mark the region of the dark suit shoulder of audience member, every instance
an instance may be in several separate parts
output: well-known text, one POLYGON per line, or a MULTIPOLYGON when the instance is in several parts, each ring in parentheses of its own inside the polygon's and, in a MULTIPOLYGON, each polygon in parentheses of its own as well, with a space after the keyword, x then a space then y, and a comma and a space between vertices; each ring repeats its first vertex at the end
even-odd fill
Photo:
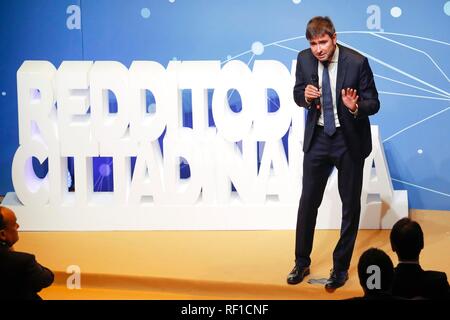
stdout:
POLYGON ((52 284, 54 280, 54 275, 49 269, 40 265, 36 260, 34 255, 22 252, 15 252, 2 248, 0 251, 0 282, 1 284, 0 299, 41 299, 37 293, 52 284))
POLYGON ((431 299, 449 299, 449 285, 446 273, 432 270, 426 271, 418 264, 408 263, 399 263, 395 269, 393 291, 394 294, 410 299, 418 298, 431 299))
POLYGON ((403 218, 396 222, 393 227, 390 234, 390 238, 392 250, 397 254, 399 263, 395 269, 393 285, 393 293, 400 296, 410 299, 450 299, 450 287, 445 273, 437 271, 427 271, 423 270, 419 262, 420 253, 424 246, 424 237, 422 229, 418 223, 408 218, 403 218))
POLYGON ((37 293, 52 284, 54 280, 54 276, 52 271, 38 263, 34 255, 23 252, 17 252, 13 249, 13 245, 19 240, 17 229, 19 228, 14 212, 7 208, 0 206, 0 300, 14 300, 18 299, 29 300, 41 299, 37 293))

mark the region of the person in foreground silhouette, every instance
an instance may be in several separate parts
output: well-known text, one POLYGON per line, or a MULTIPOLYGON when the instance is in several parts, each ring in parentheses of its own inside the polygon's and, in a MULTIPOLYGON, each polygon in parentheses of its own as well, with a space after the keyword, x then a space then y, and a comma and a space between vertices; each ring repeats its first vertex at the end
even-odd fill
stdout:
POLYGON ((360 256, 358 264, 358 271, 359 281, 364 293, 363 297, 352 298, 351 300, 401 300, 403 299, 392 295, 392 287, 394 275, 394 267, 391 259, 383 250, 375 248, 371 248, 367 250, 360 256))
MULTIPOLYGON (((390 240, 392 249, 397 255, 399 262, 395 269, 395 273, 393 285, 393 294, 410 299, 449 299, 449 284, 445 273, 436 271, 424 271, 420 265, 419 260, 420 253, 424 246, 424 237, 423 232, 419 224, 409 218, 402 218, 394 224, 390 234, 390 240)), ((443 253, 448 259, 448 254, 443 253)))
POLYGON ((334 167, 338 169, 338 188, 342 203, 342 213, 334 212, 342 215, 340 238, 333 251, 333 268, 325 287, 329 292, 344 285, 348 278, 348 271, 359 226, 364 162, 372 150, 371 133, 369 116, 378 112, 380 105, 372 71, 366 57, 355 51, 337 43, 336 31, 330 18, 317 16, 307 23, 306 37, 311 47, 298 53, 296 69, 296 80, 293 92, 296 104, 307 109, 303 146, 304 157, 303 164, 302 193, 299 203, 296 232, 295 259, 295 266, 287 278, 287 284, 298 284, 310 273, 311 255, 317 213, 323 197, 327 181, 334 167))
POLYGON ((54 274, 48 268, 44 267, 37 262, 34 255, 27 253, 14 251, 13 245, 19 240, 18 231, 19 225, 13 211, 0 205, 0 300, 14 300, 18 299, 29 300, 41 300, 41 298, 37 293, 52 284, 54 279, 54 274))

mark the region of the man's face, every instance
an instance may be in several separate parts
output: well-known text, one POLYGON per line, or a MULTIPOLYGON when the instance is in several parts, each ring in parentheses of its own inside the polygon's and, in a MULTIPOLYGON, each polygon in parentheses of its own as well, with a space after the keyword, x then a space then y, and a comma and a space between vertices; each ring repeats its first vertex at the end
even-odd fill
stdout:
POLYGON ((6 208, 2 208, 1 214, 2 214, 5 225, 5 228, 2 230, 0 230, 0 240, 5 241, 8 245, 9 246, 13 246, 18 240, 19 239, 18 232, 19 225, 17 223, 17 219, 13 211, 10 210, 6 208))
POLYGON ((336 33, 331 37, 327 34, 322 34, 324 35, 317 36, 313 38, 309 41, 310 43, 310 47, 314 56, 320 61, 322 62, 331 60, 335 50, 336 46, 336 33))

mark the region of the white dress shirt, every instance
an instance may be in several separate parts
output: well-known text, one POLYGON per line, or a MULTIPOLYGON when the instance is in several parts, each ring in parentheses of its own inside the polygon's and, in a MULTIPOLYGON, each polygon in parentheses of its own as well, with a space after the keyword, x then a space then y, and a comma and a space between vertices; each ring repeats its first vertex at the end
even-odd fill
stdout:
MULTIPOLYGON (((328 66, 328 70, 329 74, 331 91, 332 95, 333 110, 334 114, 336 128, 341 126, 340 125, 337 112, 336 93, 337 72, 338 66, 339 51, 339 47, 337 45, 332 58, 328 66)), ((319 60, 318 67, 318 74, 320 87, 319 89, 322 94, 322 75, 324 67, 322 63, 319 60)), ((324 127, 324 121, 323 112, 321 112, 318 120, 317 124, 324 127)), ((320 98, 321 104, 323 106, 322 95, 320 98)))

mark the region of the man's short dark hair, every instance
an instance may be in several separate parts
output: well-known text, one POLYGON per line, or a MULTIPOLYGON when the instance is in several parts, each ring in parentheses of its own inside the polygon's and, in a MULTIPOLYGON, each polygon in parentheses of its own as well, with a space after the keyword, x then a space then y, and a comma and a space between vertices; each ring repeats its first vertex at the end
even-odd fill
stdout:
POLYGON ((424 238, 422 230, 420 226, 417 222, 412 220, 408 218, 402 218, 394 224, 390 234, 390 240, 392 248, 397 254, 400 260, 418 260, 420 252, 424 246, 424 238))
POLYGON ((306 30, 306 38, 308 41, 318 36, 323 36, 321 35, 327 34, 331 37, 336 33, 333 23, 329 17, 325 16, 325 17, 321 16, 317 16, 315 17, 314 17, 308 22, 306 30))
POLYGON ((384 291, 390 291, 392 285, 394 274, 394 267, 392 261, 388 255, 382 250, 375 248, 371 248, 367 250, 360 256, 358 264, 358 274, 360 283, 366 293, 384 291), (371 289, 367 287, 367 282, 368 278, 373 274, 367 271, 369 266, 375 266, 379 267, 380 271, 380 289, 371 289))

